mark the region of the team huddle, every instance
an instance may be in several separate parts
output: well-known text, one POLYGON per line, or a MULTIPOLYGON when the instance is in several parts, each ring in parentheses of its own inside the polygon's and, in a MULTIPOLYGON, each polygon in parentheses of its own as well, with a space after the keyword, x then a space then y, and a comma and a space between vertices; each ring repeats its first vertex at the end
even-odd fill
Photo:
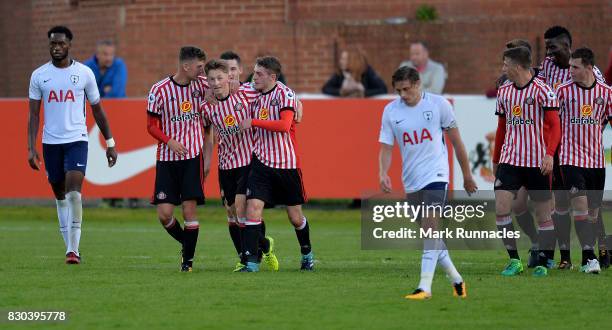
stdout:
MULTIPOLYGON (((223 53, 222 59, 206 61, 206 54, 198 47, 186 46, 180 49, 177 73, 154 84, 148 96, 147 115, 147 131, 158 141, 155 186, 151 202, 156 205, 159 220, 166 230, 181 246, 181 272, 191 272, 199 233, 199 225, 196 208, 205 202, 203 184, 210 170, 213 145, 216 141, 219 146, 219 181, 223 203, 227 210, 230 236, 240 259, 234 272, 257 272, 262 261, 271 269, 277 271, 280 265, 274 253, 274 240, 266 235, 263 208, 286 204, 289 220, 294 226, 301 253, 300 270, 314 270, 314 257, 311 246, 309 225, 301 207, 306 201, 295 136, 295 124, 301 120, 301 104, 294 91, 277 80, 281 73, 281 63, 272 56, 257 58, 252 83, 239 83, 240 57, 232 52, 223 53), (184 227, 174 217, 174 207, 181 205, 184 227)), ((66 264, 80 264, 79 244, 82 215, 81 188, 87 161, 87 129, 85 119, 85 98, 91 103, 96 122, 106 139, 108 164, 113 167, 117 159, 115 146, 105 114, 100 105, 100 98, 92 71, 68 56, 73 34, 67 27, 57 26, 48 31, 51 60, 33 72, 30 86, 29 162, 32 169, 40 169, 38 154, 35 147, 41 98, 45 106, 43 150, 48 179, 55 193, 60 227, 66 246, 66 264)))
MULTIPOLYGON (((180 49, 176 73, 154 84, 147 98, 147 132, 158 141, 155 186, 150 203, 156 205, 158 219, 170 236, 181 245, 180 271, 192 272, 199 232, 197 206, 205 203, 203 184, 210 170, 214 145, 218 144, 219 184, 230 236, 238 257, 235 272, 258 272, 262 263, 275 272, 279 269, 273 238, 266 234, 263 209, 285 204, 288 217, 294 227, 300 250, 299 268, 308 271, 314 270, 309 224, 302 211, 306 199, 296 141, 296 125, 301 120, 302 106, 294 91, 279 81, 282 65, 276 57, 266 56, 256 59, 252 82, 242 83, 240 57, 231 50, 208 62, 205 53, 197 47, 185 46, 180 49), (174 216, 175 206, 181 206, 184 226, 174 216)), ((540 67, 532 68, 531 45, 519 39, 509 42, 503 54, 503 76, 499 79, 496 110, 498 121, 494 152, 496 225, 500 231, 514 232, 512 213, 532 244, 527 267, 534 268, 533 276, 544 277, 555 266, 554 253, 557 242, 562 256, 557 269, 573 269, 570 254, 571 212, 582 251, 581 272, 596 274, 610 265, 601 211, 605 178, 605 161, 602 135, 603 129, 612 116, 612 89, 604 83, 591 50, 584 47, 571 51, 572 37, 567 29, 555 25, 544 33, 547 55, 540 67), (536 221, 527 206, 528 198, 533 202, 536 221), (597 243, 600 255, 594 254, 597 243)), ((117 160, 115 145, 92 71, 68 56, 73 36, 67 27, 57 26, 48 31, 51 61, 32 72, 29 92, 30 108, 28 135, 29 165, 36 170, 41 169, 36 144, 40 107, 44 102, 43 154, 48 180, 55 195, 59 222, 66 249, 66 263, 79 264, 82 260, 79 250, 82 216, 81 189, 87 162, 86 98, 90 103, 95 120, 106 140, 108 165, 113 166, 117 160)), ((444 97, 422 91, 419 71, 404 65, 392 75, 393 87, 400 96, 385 107, 380 130, 379 178, 382 191, 392 191, 389 172, 393 145, 397 140, 402 156, 402 181, 409 201, 428 204, 445 205, 449 179, 449 168, 445 136, 452 143, 464 180, 464 188, 469 194, 477 191, 452 107, 444 97)), ((449 276, 454 296, 467 297, 466 284, 453 264, 443 239, 429 239, 424 242, 419 286, 405 298, 416 300, 429 299, 435 270, 438 263, 449 276)), ((525 271, 514 238, 503 237, 510 260, 501 275, 514 276, 525 271)), ((438 218, 420 218, 421 227, 436 228, 438 218)))

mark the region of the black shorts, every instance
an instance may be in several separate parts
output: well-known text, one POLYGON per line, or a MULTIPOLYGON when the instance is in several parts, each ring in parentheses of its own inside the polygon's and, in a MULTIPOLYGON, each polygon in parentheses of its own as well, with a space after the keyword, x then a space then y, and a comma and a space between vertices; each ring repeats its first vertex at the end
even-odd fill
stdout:
POLYGON ((559 157, 557 152, 554 157, 553 169, 553 173, 552 186, 553 191, 560 190, 565 190, 565 186, 559 163, 559 157))
POLYGON ((69 171, 81 171, 84 176, 86 172, 88 153, 88 142, 84 141, 77 141, 75 142, 60 144, 43 144, 43 157, 47 176, 49 183, 54 184, 62 182, 65 180, 65 174, 69 171))
POLYGON ((301 169, 279 169, 266 166, 254 156, 253 157, 247 183, 247 199, 258 199, 263 201, 268 205, 285 205, 290 206, 301 205, 305 203, 307 199, 302 180, 301 169))
POLYGON ((512 192, 516 195, 517 191, 523 186, 526 188, 531 199, 535 201, 545 201, 551 199, 551 175, 546 176, 542 175, 540 168, 534 167, 521 167, 502 163, 498 165, 494 186, 494 190, 504 190, 512 192))
POLYGON ((205 200, 203 191, 204 179, 202 160, 202 154, 192 159, 173 161, 157 161, 156 166, 155 192, 150 202, 155 205, 163 203, 168 203, 176 205, 180 205, 183 201, 195 200, 198 205, 204 204, 205 200))
POLYGON ((435 206, 439 205, 444 208, 447 198, 447 194, 448 182, 434 182, 429 184, 417 191, 407 194, 406 197, 407 201, 411 204, 422 204, 426 206, 435 206))
POLYGON ((219 169, 219 184, 221 197, 223 205, 232 206, 235 202, 235 198, 237 194, 246 195, 248 175, 249 175, 250 165, 227 170, 219 169))
POLYGON ((605 183, 605 168, 585 168, 568 165, 562 165, 561 170, 566 189, 569 193, 570 198, 581 196, 587 196, 588 204, 591 209, 600 207, 602 202, 605 183))

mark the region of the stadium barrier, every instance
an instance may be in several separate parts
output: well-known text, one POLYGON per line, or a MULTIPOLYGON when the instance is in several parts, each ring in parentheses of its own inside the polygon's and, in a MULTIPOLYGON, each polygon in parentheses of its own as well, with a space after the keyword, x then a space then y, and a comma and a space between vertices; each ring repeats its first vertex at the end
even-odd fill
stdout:
MULTIPOLYGON (((298 152, 302 166, 305 186, 309 198, 359 198, 365 191, 378 191, 378 136, 382 111, 390 99, 328 99, 315 97, 302 97, 305 111, 303 122, 297 125, 298 152)), ((106 165, 103 139, 88 108, 87 119, 90 138, 87 174, 84 190, 87 197, 126 197, 149 198, 153 190, 156 142, 146 131, 146 100, 136 99, 104 100, 103 105, 109 119, 119 154, 117 166, 109 169, 106 165)), ((0 198, 48 198, 52 196, 44 171, 36 172, 30 169, 27 162, 27 133, 28 107, 27 99, 2 99, 0 103, 0 110, 6 119, 0 123, 0 131, 6 144, 0 180, 2 186, 0 198)), ((492 190, 492 178, 490 156, 496 123, 494 112, 495 100, 479 96, 451 96, 461 133, 469 155, 471 166, 480 189, 492 190)), ((215 153, 210 175, 206 181, 205 194, 210 197, 219 197, 219 193, 215 153)), ((395 147, 391 172, 394 190, 402 190, 399 152, 395 147)), ((451 151, 448 156, 451 161, 451 185, 458 189, 462 187, 462 175, 453 175, 452 170, 459 167, 451 151)), ((612 133, 607 128, 605 140, 610 144, 612 133)), ((606 189, 610 189, 612 182, 608 177, 606 189)), ((38 152, 43 153, 39 141, 38 152)))

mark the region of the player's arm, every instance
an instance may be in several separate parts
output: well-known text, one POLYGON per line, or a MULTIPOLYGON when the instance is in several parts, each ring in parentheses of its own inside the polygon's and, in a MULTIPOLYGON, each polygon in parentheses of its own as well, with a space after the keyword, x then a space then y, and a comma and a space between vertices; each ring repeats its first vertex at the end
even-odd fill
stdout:
POLYGON ((391 192, 392 188, 391 180, 388 174, 389 169, 391 165, 392 159, 392 152, 393 146, 380 142, 379 161, 379 181, 381 189, 383 192, 387 193, 391 192))
POLYGON ((542 162, 541 171, 543 175, 548 175, 552 172, 554 160, 554 156, 559 145, 561 136, 561 130, 559 112, 559 100, 556 94, 551 90, 546 92, 542 102, 542 110, 544 114, 544 121, 543 136, 546 147, 546 153, 542 162))
POLYGON ((460 165, 462 172, 464 184, 464 189, 470 194, 476 192, 477 186, 472 176, 469 165, 469 162, 465 146, 461 138, 459 130, 457 127, 451 127, 446 130, 447 135, 452 144, 455 151, 455 155, 460 165))
POLYGON ((113 138, 111 133, 110 126, 105 113, 101 106, 100 102, 91 105, 92 111, 95 121, 106 141, 107 146, 106 155, 109 167, 114 166, 117 160, 117 153, 115 147, 115 142, 113 138))
POLYGON ((38 153, 36 149, 36 142, 40 120, 40 109, 41 101, 39 98, 38 100, 30 98, 29 101, 28 133, 28 161, 31 168, 35 170, 40 170, 40 158, 38 153))
POLYGON ((504 115, 498 115, 498 123, 495 138, 493 156, 492 162, 493 164, 493 173, 497 173, 497 168, 501 155, 501 151, 503 147, 504 142, 506 133, 506 120, 504 115))
POLYGON ((204 178, 206 179, 210 171, 212 155, 212 152, 214 144, 213 132, 212 125, 207 125, 209 126, 204 126, 204 142, 203 151, 204 165, 203 163, 204 178))
POLYGON ((294 112, 292 108, 286 108, 281 110, 280 114, 281 120, 267 120, 253 119, 249 118, 244 120, 240 123, 241 128, 244 130, 248 129, 252 127, 256 127, 275 132, 289 132, 294 118, 294 112))
POLYGON ((294 119, 296 123, 300 123, 302 121, 303 115, 303 105, 301 101, 299 100, 297 100, 297 105, 294 117, 294 119))

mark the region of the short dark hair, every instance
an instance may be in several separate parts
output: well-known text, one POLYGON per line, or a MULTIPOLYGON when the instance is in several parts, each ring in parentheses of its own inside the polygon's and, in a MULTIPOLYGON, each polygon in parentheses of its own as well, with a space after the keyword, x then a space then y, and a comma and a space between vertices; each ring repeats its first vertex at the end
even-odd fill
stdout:
POLYGON ((409 81, 412 83, 416 83, 414 82, 420 81, 420 76, 417 70, 415 68, 406 65, 399 68, 393 73, 392 78, 392 87, 393 85, 394 87, 397 82, 405 81, 409 81))
POLYGON ((572 38, 570 33, 565 27, 559 26, 553 26, 546 30, 544 35, 544 39, 551 39, 559 37, 564 36, 568 38, 569 44, 571 47, 572 43, 572 38))
POLYGON ((429 48, 426 42, 422 41, 418 40, 420 41, 415 41, 411 43, 411 45, 415 44, 419 44, 423 46, 423 48, 425 48, 428 52, 429 50, 429 48))
POLYGON ((54 26, 49 30, 47 34, 50 39, 52 34, 65 34, 66 38, 70 40, 70 42, 73 38, 73 35, 69 28, 68 28, 65 26, 54 26))
POLYGON ((575 50, 571 53, 571 58, 574 59, 581 59, 582 64, 585 66, 589 65, 594 66, 595 64, 595 56, 592 50, 586 47, 582 47, 575 50))
POLYGON ((516 47, 505 50, 503 54, 503 58, 508 58, 522 67, 528 69, 531 67, 531 53, 527 47, 516 47))
POLYGON ((227 64, 224 61, 213 59, 206 63, 206 64, 204 68, 206 74, 213 70, 220 70, 224 72, 224 73, 228 73, 229 71, 227 64))
POLYGON ((531 53, 532 49, 532 48, 530 44, 527 40, 521 39, 515 39, 508 41, 506 44, 506 48, 524 47, 528 48, 531 53))
POLYGON ((272 56, 265 56, 261 57, 256 58, 256 65, 260 66, 270 71, 272 72, 270 73, 276 74, 277 78, 279 77, 282 71, 282 67, 280 62, 276 57, 272 56))
POLYGON ((220 55, 220 59, 225 60, 236 60, 236 61, 240 66, 241 61, 240 56, 236 53, 232 51, 225 51, 220 55))
POLYGON ((206 59, 206 55, 204 51, 197 47, 193 46, 184 46, 180 48, 179 59, 181 62, 189 60, 197 59, 203 61, 207 60, 206 59))

